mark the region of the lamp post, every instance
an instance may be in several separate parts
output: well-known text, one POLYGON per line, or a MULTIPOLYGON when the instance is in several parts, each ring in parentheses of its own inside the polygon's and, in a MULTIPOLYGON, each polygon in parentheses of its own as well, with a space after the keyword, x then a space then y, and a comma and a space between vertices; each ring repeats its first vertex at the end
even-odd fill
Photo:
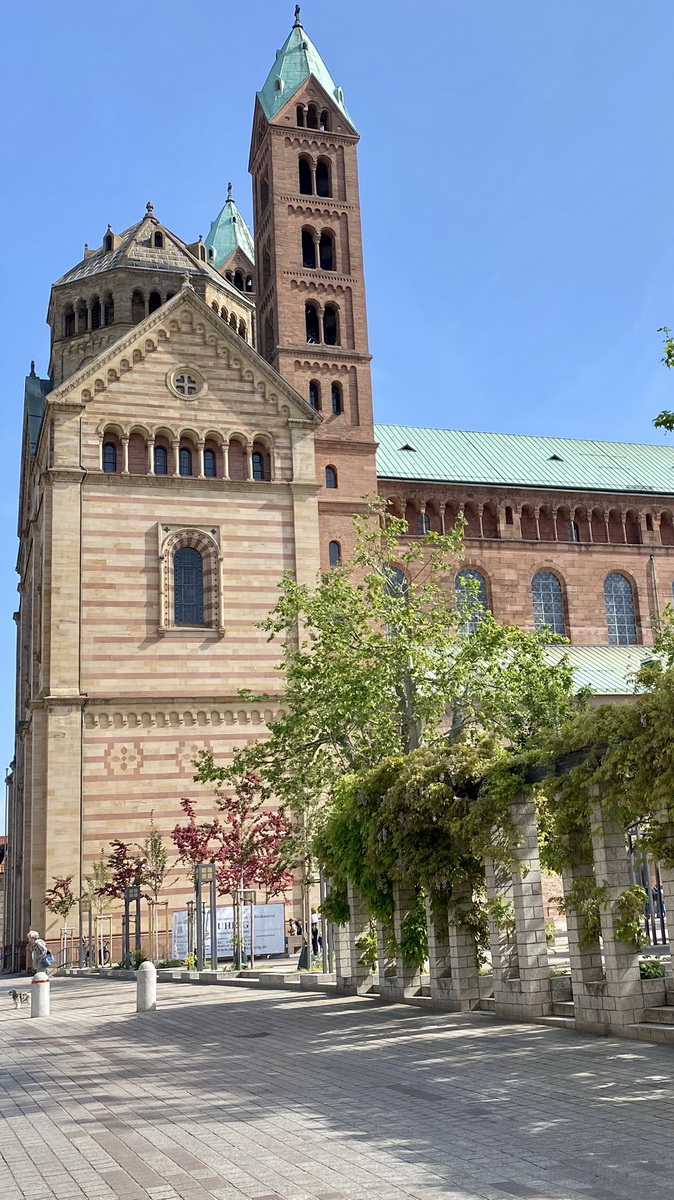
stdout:
POLYGON ((254 969, 255 963, 254 940, 254 908, 256 901, 256 892, 253 890, 242 890, 243 905, 248 904, 250 908, 250 968, 254 969))
MULTIPOLYGON (((216 972, 218 968, 217 925, 217 886, 215 866, 213 863, 198 865, 196 870, 197 880, 197 903, 198 911, 201 912, 201 887, 205 884, 210 884, 210 911, 211 969, 216 972)), ((197 950, 197 970, 203 970, 203 937, 201 943, 201 956, 197 950)), ((198 932, 198 946, 199 944, 199 930, 198 932)), ((201 925, 203 932, 203 919, 201 925)))
POLYGON ((135 910, 134 949, 139 952, 141 948, 140 892, 140 885, 132 885, 125 888, 124 899, 124 943, 123 950, 125 967, 129 967, 130 957, 130 903, 135 902, 135 910))
POLYGON ((80 968, 86 965, 86 959, 84 951, 84 937, 83 933, 84 925, 84 918, 88 916, 88 937, 87 942, 90 967, 94 965, 93 957, 94 953, 93 940, 93 920, 92 901, 89 897, 80 899, 79 930, 79 941, 80 945, 79 958, 79 964, 80 968))

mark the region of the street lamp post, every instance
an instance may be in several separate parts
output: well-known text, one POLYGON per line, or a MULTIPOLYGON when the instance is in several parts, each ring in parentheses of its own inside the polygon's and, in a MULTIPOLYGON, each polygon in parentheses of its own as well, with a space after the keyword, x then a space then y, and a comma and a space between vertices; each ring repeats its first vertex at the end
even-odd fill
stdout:
POLYGON ((140 889, 140 885, 132 885, 125 888, 124 899, 124 942, 123 951, 125 968, 129 966, 130 960, 130 903, 135 902, 134 950, 141 951, 140 889))
MULTIPOLYGON (((197 903, 198 911, 201 911, 201 887, 207 882, 210 886, 210 913, 211 969, 216 972, 218 968, 217 925, 217 883, 214 863, 198 865, 196 870, 197 878, 197 903)), ((203 939, 201 945, 201 956, 197 950, 197 970, 203 970, 203 939)), ((203 920, 201 924, 203 929, 203 920)))
POLYGON ((242 894, 243 904, 248 904, 250 908, 250 968, 254 969, 255 963, 254 940, 254 908, 256 901, 256 894, 254 890, 243 890, 242 894))
POLYGON ((89 957, 89 965, 93 966, 93 920, 92 901, 89 897, 80 899, 79 930, 79 941, 80 945, 79 956, 79 964, 80 968, 86 965, 84 949, 84 918, 88 916, 88 936, 87 941, 89 957))

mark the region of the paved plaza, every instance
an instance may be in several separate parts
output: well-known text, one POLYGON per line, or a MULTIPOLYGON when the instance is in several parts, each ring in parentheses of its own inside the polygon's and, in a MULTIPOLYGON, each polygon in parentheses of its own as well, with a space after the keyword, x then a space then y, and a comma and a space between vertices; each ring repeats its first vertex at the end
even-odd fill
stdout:
POLYGON ((595 1038, 546 1027, 500 1023, 487 1016, 443 1014, 433 1010, 381 1005, 368 999, 172 984, 159 986, 159 1011, 137 1016, 133 983, 59 978, 52 983, 52 1019, 40 1021, 12 1008, 4 976, 0 1009, 0 1197, 4 1200, 87 1197, 97 1200, 210 1200, 493 1200, 516 1197, 540 1200, 673 1200, 674 1048, 595 1038))

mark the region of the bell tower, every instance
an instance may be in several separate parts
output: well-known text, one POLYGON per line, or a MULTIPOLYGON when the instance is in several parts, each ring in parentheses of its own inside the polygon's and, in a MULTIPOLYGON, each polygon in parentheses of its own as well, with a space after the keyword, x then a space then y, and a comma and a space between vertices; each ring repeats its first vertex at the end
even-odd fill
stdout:
POLYGON ((363 495, 376 490, 376 469, 358 181, 357 148, 359 136, 347 110, 342 89, 335 84, 323 60, 303 29, 298 5, 293 27, 256 99, 249 169, 253 176, 258 343, 261 354, 322 414, 323 422, 316 434, 317 463, 324 489, 321 495, 321 512, 360 508, 363 495))

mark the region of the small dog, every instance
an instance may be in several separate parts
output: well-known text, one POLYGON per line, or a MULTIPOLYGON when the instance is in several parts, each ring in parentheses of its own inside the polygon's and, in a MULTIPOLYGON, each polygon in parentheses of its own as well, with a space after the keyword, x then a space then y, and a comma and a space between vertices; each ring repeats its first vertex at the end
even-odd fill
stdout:
POLYGON ((30 1004, 30 994, 27 992, 20 992, 12 988, 9 992, 9 994, 13 1001, 15 1009, 19 1009, 21 1006, 30 1004))

